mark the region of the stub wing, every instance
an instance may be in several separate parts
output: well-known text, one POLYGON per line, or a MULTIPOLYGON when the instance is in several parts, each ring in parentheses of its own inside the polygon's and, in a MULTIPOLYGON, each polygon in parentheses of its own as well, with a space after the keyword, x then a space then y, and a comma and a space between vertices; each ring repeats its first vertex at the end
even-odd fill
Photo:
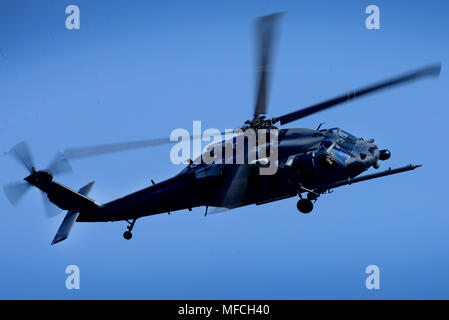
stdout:
POLYGON ((349 185, 355 183, 382 177, 399 173, 412 170, 423 166, 419 164, 418 165, 410 164, 405 166, 394 169, 390 168, 384 171, 372 174, 365 175, 354 178, 350 178, 328 185, 318 188, 317 191, 323 192, 329 190, 340 187, 344 185, 349 185))

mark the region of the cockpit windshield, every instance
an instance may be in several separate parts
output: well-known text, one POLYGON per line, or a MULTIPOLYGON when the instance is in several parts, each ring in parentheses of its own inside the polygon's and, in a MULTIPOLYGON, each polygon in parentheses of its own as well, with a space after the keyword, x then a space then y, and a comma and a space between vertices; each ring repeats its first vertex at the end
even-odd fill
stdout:
POLYGON ((337 135, 343 139, 351 140, 355 142, 357 139, 356 137, 345 131, 340 128, 331 128, 333 129, 329 129, 329 131, 337 135))
POLYGON ((336 142, 329 151, 339 160, 344 163, 348 160, 355 146, 357 139, 356 137, 343 130, 339 128, 334 128, 329 130, 333 133, 338 137, 336 142))

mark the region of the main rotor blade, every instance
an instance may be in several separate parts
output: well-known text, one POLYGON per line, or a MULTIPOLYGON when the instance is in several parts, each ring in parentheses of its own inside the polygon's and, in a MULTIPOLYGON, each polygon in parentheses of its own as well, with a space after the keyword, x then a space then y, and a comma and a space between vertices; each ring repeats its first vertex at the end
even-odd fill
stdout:
POLYGON ((207 215, 205 213, 205 216, 219 214, 220 213, 226 212, 230 210, 231 210, 233 209, 222 207, 211 207, 212 209, 207 214, 207 215))
POLYGON ((317 112, 321 111, 345 102, 361 97, 370 93, 410 82, 425 77, 438 77, 441 69, 441 64, 434 64, 393 78, 382 82, 353 91, 324 102, 317 104, 311 106, 273 119, 275 122, 280 121, 280 124, 283 125, 317 112))
POLYGON ((274 43, 276 38, 276 23, 278 19, 283 13, 275 13, 261 17, 256 20, 256 42, 257 40, 256 49, 258 50, 257 71, 256 69, 257 75, 258 87, 256 95, 256 102, 254 112, 254 118, 258 117, 259 115, 266 114, 267 110, 268 91, 271 69, 271 63, 273 52, 274 43))
MULTIPOLYGON (((99 145, 92 146, 88 147, 68 148, 64 150, 63 157, 69 160, 79 159, 98 156, 107 154, 116 153, 140 149, 153 147, 172 143, 176 143, 178 141, 172 141, 168 138, 159 138, 157 139, 151 139, 136 141, 119 143, 115 143, 99 145)), ((188 137, 183 137, 189 139, 199 139, 214 136, 213 134, 207 135, 203 134, 203 135, 192 136, 188 137)), ((224 135, 227 133, 221 132, 220 135, 224 135)))
POLYGON ((120 143, 114 143, 108 144, 98 145, 87 147, 71 148, 65 149, 63 154, 65 158, 70 159, 78 159, 97 156, 107 154, 139 149, 162 145, 171 143, 169 138, 162 138, 160 139, 153 139, 136 141, 120 143))
POLYGON ((248 188, 248 179, 251 169, 250 165, 245 164, 241 164, 236 167, 234 171, 229 175, 227 183, 223 188, 222 194, 220 196, 219 207, 231 209, 237 207, 244 201, 248 188))
POLYGON ((9 152, 9 154, 25 167, 24 168, 31 172, 33 171, 34 164, 28 144, 24 141, 23 141, 13 146, 9 152))
POLYGON ((11 203, 11 204, 16 205, 30 188, 32 186, 27 183, 22 181, 11 183, 6 184, 3 186, 4 192, 6 196, 11 203))

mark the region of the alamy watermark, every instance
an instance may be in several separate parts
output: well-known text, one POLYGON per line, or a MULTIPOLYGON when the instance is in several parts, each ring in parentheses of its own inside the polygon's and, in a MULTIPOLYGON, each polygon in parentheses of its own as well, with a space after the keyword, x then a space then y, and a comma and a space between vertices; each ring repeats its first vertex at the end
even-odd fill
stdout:
POLYGON ((365 13, 370 15, 365 19, 365 25, 367 29, 371 30, 372 29, 376 29, 376 30, 380 29, 380 10, 378 6, 374 5, 370 5, 366 7, 365 12, 365 13))
POLYGON ((65 285, 68 290, 74 290, 72 289, 79 290, 80 288, 80 270, 78 266, 74 265, 70 265, 66 267, 65 273, 68 274, 67 279, 66 277, 65 285))
POLYGON ((70 14, 66 17, 65 25, 68 30, 79 30, 80 28, 80 10, 78 6, 76 5, 70 5, 66 7, 66 14, 70 14))
POLYGON ((191 165, 204 163, 209 164, 245 164, 258 166, 260 175, 272 175, 277 172, 278 164, 278 139, 279 131, 276 129, 256 129, 249 128, 241 129, 226 129, 223 136, 221 131, 217 129, 208 129, 202 132, 201 125, 201 121, 193 121, 193 135, 190 135, 188 130, 180 128, 173 130, 170 136, 170 141, 177 142, 172 148, 170 152, 170 159, 173 164, 178 164, 185 163, 187 159, 191 165), (202 148, 202 142, 208 142, 206 147, 202 148))
POLYGON ((376 265, 370 265, 366 267, 365 272, 365 273, 370 275, 366 278, 365 285, 368 290, 372 290, 374 289, 379 290, 380 288, 380 270, 378 266, 376 265))

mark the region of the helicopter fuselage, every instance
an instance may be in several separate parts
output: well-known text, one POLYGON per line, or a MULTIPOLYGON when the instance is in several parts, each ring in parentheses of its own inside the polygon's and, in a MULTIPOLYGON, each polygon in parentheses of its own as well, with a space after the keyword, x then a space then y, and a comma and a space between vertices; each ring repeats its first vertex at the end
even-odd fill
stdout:
POLYGON ((260 165, 203 163, 189 165, 177 175, 169 179, 94 208, 81 210, 77 221, 82 222, 126 220, 157 214, 192 208, 200 206, 234 208, 252 204, 261 204, 283 199, 314 190, 320 190, 333 183, 357 176, 372 166, 378 167, 379 159, 381 153, 373 141, 355 137, 338 128, 327 130, 315 130, 298 128, 280 130, 278 138, 278 160, 276 173, 272 175, 259 175, 260 165))

